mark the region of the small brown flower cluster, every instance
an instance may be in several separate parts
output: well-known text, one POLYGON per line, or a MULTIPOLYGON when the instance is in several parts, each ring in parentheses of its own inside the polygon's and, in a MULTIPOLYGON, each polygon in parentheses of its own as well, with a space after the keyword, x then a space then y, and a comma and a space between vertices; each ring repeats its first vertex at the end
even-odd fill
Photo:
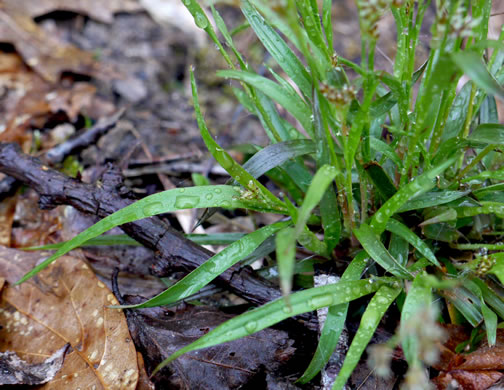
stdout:
POLYGON ((444 6, 440 7, 438 11, 437 21, 433 25, 433 39, 432 46, 437 47, 439 43, 443 38, 446 32, 448 32, 449 37, 453 39, 458 37, 465 38, 473 36, 474 32, 474 28, 480 24, 482 18, 477 18, 473 19, 472 15, 468 13, 467 8, 463 6, 459 6, 456 10, 450 22, 448 20, 448 12, 446 8, 446 2, 444 6))
POLYGON ((363 31, 374 39, 379 39, 378 26, 378 22, 385 12, 385 11, 391 7, 400 7, 404 4, 404 0, 360 0, 357 2, 359 9, 359 14, 363 31))
POLYGON ((338 106, 344 106, 348 104, 355 99, 357 92, 353 86, 345 85, 339 89, 333 86, 331 86, 325 83, 321 83, 320 87, 320 91, 325 98, 332 103, 338 106))
POLYGON ((484 255, 479 258, 479 262, 476 270, 475 271, 476 275, 480 277, 486 275, 495 264, 495 258, 494 258, 490 255, 484 255))

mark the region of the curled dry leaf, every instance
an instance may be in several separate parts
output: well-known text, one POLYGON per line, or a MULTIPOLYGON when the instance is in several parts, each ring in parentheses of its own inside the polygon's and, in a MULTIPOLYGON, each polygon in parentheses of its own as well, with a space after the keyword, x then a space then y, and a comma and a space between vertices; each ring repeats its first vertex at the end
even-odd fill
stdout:
MULTIPOLYGON (((35 2, 27 0, 20 2, 30 4, 25 7, 27 14, 32 17, 36 17, 56 11, 69 11, 86 15, 98 21, 105 23, 112 23, 114 14, 120 12, 132 12, 141 10, 140 6, 136 0, 75 0, 71 1, 65 0, 39 0, 35 2)), ((7 3, 19 2, 19 0, 3 0, 7 3)))
POLYGON ((102 65, 97 61, 92 53, 86 52, 60 40, 56 37, 47 33, 34 22, 29 11, 34 2, 26 0, 2 0, 0 11, 0 33, 1 41, 12 44, 23 58, 26 63, 46 80, 50 82, 56 82, 64 71, 88 75, 107 80, 119 75, 111 69, 102 65))
POLYGON ((71 346, 61 369, 52 381, 40 388, 43 389, 75 389, 79 387, 89 389, 135 389, 138 381, 138 370, 136 352, 128 330, 125 318, 121 311, 107 308, 108 305, 118 303, 113 294, 98 280, 85 263, 71 256, 63 257, 29 281, 19 286, 12 286, 23 274, 48 255, 44 252, 28 253, 6 248, 0 246, 0 275, 10 284, 3 288, 0 304, 0 351, 15 351, 22 359, 32 364, 41 363, 67 343, 71 346))
POLYGON ((452 388, 456 382, 460 388, 471 390, 482 390, 488 388, 503 377, 504 361, 504 330, 498 328, 497 335, 496 345, 490 348, 485 340, 475 351, 468 353, 456 353, 455 349, 460 343, 470 339, 469 329, 459 326, 452 325, 444 327, 449 337, 441 348, 441 360, 433 366, 440 371, 440 375, 432 380, 439 390, 452 388))
POLYGON ((39 364, 28 364, 24 361, 14 352, 0 352, 0 385, 15 384, 34 385, 46 383, 53 379, 56 374, 60 369, 63 363, 68 346, 68 344, 66 344, 43 362, 39 364))

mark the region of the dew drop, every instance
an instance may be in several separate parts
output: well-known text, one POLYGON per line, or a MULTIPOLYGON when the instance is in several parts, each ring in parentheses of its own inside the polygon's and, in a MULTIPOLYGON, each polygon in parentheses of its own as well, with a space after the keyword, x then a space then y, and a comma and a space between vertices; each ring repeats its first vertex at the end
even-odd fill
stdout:
POLYGON ((184 193, 185 192, 185 188, 181 188, 177 191, 180 193, 184 193))
POLYGON ((201 13, 197 13, 195 16, 195 23, 199 28, 204 29, 208 26, 208 21, 206 17, 201 13))
POLYGON ((292 308, 288 306, 284 306, 282 310, 284 313, 289 314, 293 312, 292 308))
POLYGON ((193 208, 197 206, 200 200, 198 196, 178 196, 176 197, 175 206, 176 208, 181 209, 193 208))
POLYGON ((159 213, 160 212, 161 212, 163 204, 160 202, 152 202, 154 203, 147 204, 147 205, 143 207, 143 213, 146 215, 154 215, 159 213))
POLYGON ((374 216, 374 217, 376 221, 376 222, 381 223, 384 221, 383 214, 381 212, 377 212, 374 216))
POLYGON ((251 334, 257 329, 257 325, 258 325, 256 321, 249 321, 245 326, 246 331, 250 334, 251 334))
POLYGON ((206 193, 205 197, 207 200, 211 200, 213 198, 213 194, 209 194, 211 193, 207 194, 206 193))
POLYGON ((318 308, 332 305, 333 301, 333 296, 329 294, 325 294, 327 295, 322 295, 316 296, 312 298, 308 301, 309 306, 313 309, 318 309, 318 308))
POLYGON ((231 202, 226 200, 225 200, 220 203, 220 207, 226 208, 230 208, 231 206, 231 202))
POLYGON ((219 188, 215 188, 214 191, 217 195, 218 194, 222 193, 222 190, 219 188))
POLYGON ((220 152, 218 156, 221 157, 218 159, 221 166, 225 169, 229 169, 234 165, 234 161, 230 155, 225 152, 220 152))

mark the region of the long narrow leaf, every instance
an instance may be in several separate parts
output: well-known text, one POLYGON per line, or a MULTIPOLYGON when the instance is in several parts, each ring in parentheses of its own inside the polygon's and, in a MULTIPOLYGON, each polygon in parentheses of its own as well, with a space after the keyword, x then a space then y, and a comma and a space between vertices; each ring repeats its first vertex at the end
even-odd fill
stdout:
POLYGON ((381 234, 384 230, 387 223, 391 216, 395 214, 407 201, 428 191, 434 187, 435 184, 434 179, 455 162, 455 157, 452 157, 441 164, 415 178, 414 180, 403 187, 382 206, 374 215, 370 225, 377 234, 381 234))
POLYGON ((305 96, 310 96, 311 92, 311 81, 308 73, 301 62, 276 31, 268 25, 264 19, 248 1, 244 0, 241 3, 241 8, 244 15, 247 19, 255 33, 266 49, 282 68, 285 72, 294 82, 298 86, 305 96))
POLYGON ((203 139, 208 149, 212 155, 223 168, 238 182, 250 191, 254 197, 261 200, 265 203, 282 207, 283 203, 242 167, 223 149, 222 149, 212 137, 206 125, 200 109, 194 73, 191 69, 191 84, 194 107, 199 128, 203 139))
POLYGON ((359 229, 354 230, 355 235, 363 247, 370 256, 387 271, 398 277, 408 279, 412 279, 412 276, 404 266, 391 256, 379 239, 376 234, 370 226, 364 223, 362 223, 359 229))
POLYGON ((363 353, 368 345, 382 318, 389 307, 394 301, 401 291, 399 288, 392 288, 387 286, 383 286, 378 290, 369 303, 362 317, 360 325, 347 353, 342 367, 332 387, 333 390, 342 390, 348 379, 360 360, 363 353))
POLYGON ((276 232, 290 224, 290 222, 281 222, 266 226, 240 239, 206 261, 200 266, 169 288, 163 292, 143 303, 134 305, 117 306, 116 308, 141 308, 152 307, 170 304, 185 298, 195 293, 213 280, 229 268, 252 253, 259 245, 276 232))
POLYGON ((337 304, 349 302, 376 291, 385 284, 394 282, 396 278, 375 278, 372 283, 368 280, 351 281, 317 287, 290 294, 289 305, 281 298, 250 311, 244 313, 222 324, 199 339, 176 352, 157 366, 154 373, 158 371, 172 361, 187 352, 216 345, 250 335, 275 324, 289 317, 337 304))
MULTIPOLYGON (((328 362, 337 345, 347 317, 348 303, 330 306, 326 318, 315 353, 308 367, 303 374, 297 381, 303 384, 313 379, 328 362)), ((358 280, 361 276, 368 264, 367 253, 363 251, 358 254, 347 267, 339 282, 358 280)))
POLYGON ((419 363, 420 346, 418 344, 418 339, 415 334, 410 334, 409 329, 411 327, 410 322, 418 319, 412 319, 418 316, 421 312, 431 305, 432 298, 431 293, 431 287, 424 283, 423 282, 423 274, 419 274, 415 278, 409 290, 401 312, 400 331, 404 354, 409 365, 412 366, 419 363))
POLYGON ((251 85, 261 91, 282 106, 298 120, 309 134, 311 133, 312 125, 310 120, 311 112, 306 104, 299 95, 289 93, 285 90, 281 88, 279 84, 260 75, 249 72, 229 70, 216 72, 219 77, 230 78, 239 80, 251 85))
POLYGON ((398 221, 394 219, 390 219, 386 225, 386 229, 391 232, 396 234, 401 237, 407 241, 433 264, 440 267, 440 265, 434 254, 424 241, 414 233, 405 225, 398 221))
POLYGON ((237 187, 220 185, 222 186, 202 186, 174 189, 151 195, 136 202, 104 218, 66 243, 47 259, 38 265, 19 280, 18 284, 27 280, 46 267, 59 257, 73 249, 117 226, 137 220, 160 214, 182 209, 205 208, 211 207, 244 208, 263 210, 263 206, 270 211, 275 211, 264 203, 256 200, 242 199, 240 191, 237 187))
POLYGON ((478 53, 469 51, 459 51, 461 52, 452 53, 451 56, 456 65, 477 85, 488 93, 504 100, 504 90, 489 72, 486 66, 483 62, 480 55, 478 53))

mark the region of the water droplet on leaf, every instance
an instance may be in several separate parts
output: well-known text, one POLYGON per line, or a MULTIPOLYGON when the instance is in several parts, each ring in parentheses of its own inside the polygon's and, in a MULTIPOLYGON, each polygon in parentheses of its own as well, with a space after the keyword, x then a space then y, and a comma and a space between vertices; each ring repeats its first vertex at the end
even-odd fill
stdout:
POLYGON ((176 208, 181 209, 195 208, 198 204, 200 199, 198 196, 178 196, 176 197, 175 206, 176 208))

